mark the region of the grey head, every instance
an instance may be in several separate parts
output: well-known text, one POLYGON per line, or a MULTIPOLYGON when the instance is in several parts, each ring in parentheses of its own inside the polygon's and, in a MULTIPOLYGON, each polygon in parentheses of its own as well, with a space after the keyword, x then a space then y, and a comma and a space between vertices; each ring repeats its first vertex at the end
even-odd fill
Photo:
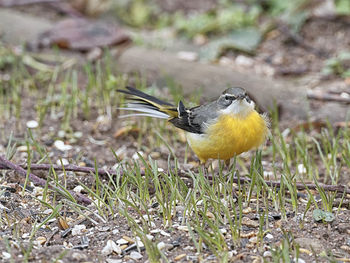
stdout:
POLYGON ((248 104, 252 104, 253 103, 249 97, 244 89, 239 87, 232 87, 228 88, 224 91, 223 92, 217 100, 218 107, 222 109, 224 109, 230 106, 231 104, 236 103, 243 102, 248 104))

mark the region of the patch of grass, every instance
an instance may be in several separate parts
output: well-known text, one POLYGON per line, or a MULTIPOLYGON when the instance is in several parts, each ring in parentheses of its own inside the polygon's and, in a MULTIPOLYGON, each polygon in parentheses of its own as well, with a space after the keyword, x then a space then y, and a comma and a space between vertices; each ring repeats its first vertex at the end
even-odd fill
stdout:
MULTIPOLYGON (((260 150, 248 156, 236 156, 229 170, 221 164, 208 174, 212 176, 211 181, 201 168, 184 168, 184 163, 193 158, 189 151, 183 157, 179 154, 184 148, 182 135, 164 122, 150 119, 132 119, 125 121, 139 128, 133 151, 141 150, 145 154, 138 154, 134 161, 128 158, 120 160, 113 148, 105 147, 105 156, 115 156, 116 175, 101 176, 98 172, 99 164, 95 161, 95 173, 88 175, 91 180, 85 181, 81 176, 64 170, 60 173, 52 169, 46 175, 49 183, 57 186, 54 190, 46 186, 38 195, 24 190, 21 195, 32 197, 39 210, 52 209, 51 213, 43 220, 32 223, 31 240, 38 236, 39 228, 52 227, 52 219, 61 216, 61 212, 66 211, 83 217, 95 224, 104 224, 116 218, 122 218, 136 238, 142 242, 150 262, 165 261, 169 252, 159 245, 164 236, 151 232, 158 229, 182 239, 185 246, 191 247, 186 253, 198 254, 204 261, 213 258, 228 261, 248 244, 257 248, 255 253, 262 255, 265 249, 270 250, 274 261, 283 260, 287 262, 299 257, 300 252, 287 230, 280 236, 282 229, 271 216, 277 214, 285 223, 291 213, 301 217, 299 224, 301 230, 305 227, 312 211, 317 208, 330 212, 337 210, 337 215, 341 214, 341 204, 346 197, 342 195, 340 203, 335 204, 338 193, 324 191, 318 183, 337 184, 349 176, 350 158, 349 129, 334 131, 330 125, 320 132, 308 131, 281 130, 277 121, 273 122, 269 143, 260 150), (69 179, 79 182, 85 192, 93 202, 88 208, 78 203, 69 192, 73 187, 69 179), (166 169, 158 167, 161 163, 147 154, 160 146, 168 148, 168 157, 162 156, 166 169), (299 182, 318 184, 316 191, 307 189, 302 198, 296 185, 299 182), (280 238, 278 244, 265 241, 268 233, 280 238), (266 182, 268 174, 271 180, 280 181, 280 186, 269 186, 266 182), (149 234, 153 234, 154 240, 149 240, 149 234)), ((2 109, 5 115, 20 118, 24 100, 23 93, 29 95, 38 104, 35 113, 40 125, 36 131, 29 130, 26 142, 28 151, 25 155, 28 163, 46 160, 53 163, 61 159, 60 153, 51 154, 50 149, 43 145, 41 140, 42 132, 47 128, 45 122, 53 119, 62 121, 62 127, 68 134, 79 128, 74 125, 78 119, 91 120, 93 115, 106 115, 116 122, 117 108, 124 102, 123 97, 116 92, 116 88, 123 88, 127 82, 127 77, 115 73, 109 63, 86 65, 83 70, 75 67, 66 71, 54 70, 48 79, 35 79, 36 87, 25 86, 28 76, 25 70, 17 72, 7 84, 2 100, 8 104, 2 109), (38 93, 46 94, 43 101, 38 93)), ((174 82, 168 81, 169 93, 174 101, 182 99, 180 87, 174 82)), ((7 155, 9 159, 16 156, 15 147, 11 138, 0 138, 8 142, 7 155)), ((0 221, 5 228, 17 221, 10 216, 1 213, 0 221)), ((136 88, 145 89, 145 79, 140 77, 135 80, 136 88)), ((154 87, 146 91, 154 95, 159 95, 158 87, 154 87)), ((54 140, 57 135, 55 130, 51 135, 54 140)), ((198 101, 198 94, 191 96, 198 101)), ((28 257, 34 250, 27 250, 28 257)), ((31 185, 27 182, 26 189, 31 185)))

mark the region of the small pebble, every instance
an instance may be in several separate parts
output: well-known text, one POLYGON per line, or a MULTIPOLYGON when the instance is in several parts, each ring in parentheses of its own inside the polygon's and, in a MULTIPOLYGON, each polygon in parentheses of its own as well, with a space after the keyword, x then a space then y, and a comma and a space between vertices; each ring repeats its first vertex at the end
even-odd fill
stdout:
POLYGON ((79 235, 86 231, 86 226, 84 225, 75 225, 72 230, 72 235, 74 236, 79 235))
POLYGON ((82 253, 74 252, 71 257, 77 261, 86 261, 87 259, 87 255, 86 255, 82 253))
POLYGON ((164 236, 170 237, 171 235, 163 230, 162 231, 161 229, 160 234, 164 236))
POLYGON ((243 217, 242 220, 242 225, 249 226, 247 227, 252 227, 256 228, 259 227, 259 222, 257 221, 251 220, 251 219, 247 217, 243 217))
POLYGON ((135 243, 135 240, 127 236, 123 236, 122 238, 127 241, 129 242, 127 243, 135 243))
POLYGON ((164 242, 160 242, 157 244, 157 248, 160 250, 164 249, 165 247, 165 243, 164 242))
POLYGON ((154 238, 154 236, 149 234, 146 235, 146 236, 148 240, 152 241, 154 238))
POLYGON ((177 57, 182 60, 187 61, 196 61, 198 58, 198 54, 196 52, 184 51, 180 51, 177 53, 177 57))
POLYGON ((248 207, 242 210, 243 215, 244 214, 248 214, 252 212, 252 208, 250 207, 248 207))
POLYGON ((59 165, 68 165, 69 163, 69 161, 67 159, 63 158, 59 160, 57 160, 56 164, 59 165))
POLYGON ((263 257, 272 257, 272 253, 270 251, 266 251, 263 253, 263 257))
POLYGON ((176 229, 188 232, 189 230, 187 226, 178 226, 178 228, 176 229))
POLYGON ((179 261, 186 257, 186 254, 181 254, 177 256, 174 258, 174 261, 179 261))
POLYGON ((120 239, 116 241, 118 243, 116 244, 122 245, 130 243, 129 242, 123 238, 120 239))
POLYGON ((11 254, 7 252, 2 252, 2 255, 3 259, 7 260, 11 258, 11 254))
POLYGON ((301 258, 294 258, 293 262, 298 263, 306 263, 304 262, 306 261, 301 258))
POLYGON ((17 147, 17 151, 20 152, 27 152, 28 151, 28 147, 26 145, 22 145, 22 146, 17 147))
POLYGON ((304 165, 305 164, 298 164, 297 168, 299 173, 301 174, 305 174, 307 171, 304 165))
POLYGON ((265 238, 266 236, 266 238, 271 240, 272 239, 275 237, 271 234, 269 233, 267 234, 266 234, 265 238))
POLYGON ((108 240, 106 246, 102 249, 101 253, 104 255, 108 255, 113 253, 114 252, 120 255, 121 253, 122 255, 122 251, 121 247, 120 247, 112 240, 108 240))
POLYGON ((47 240, 46 237, 40 236, 36 239, 36 240, 38 244, 42 245, 45 244, 46 240, 47 240))
POLYGON ((123 262, 122 259, 106 259, 106 262, 109 263, 122 263, 123 262))
POLYGON ((252 236, 249 240, 249 242, 253 243, 257 243, 257 238, 255 235, 253 238, 252 236))
POLYGON ((39 126, 38 122, 34 120, 31 120, 26 123, 27 128, 34 129, 38 127, 39 126))
POLYGON ((68 151, 72 149, 73 147, 71 145, 67 145, 61 140, 56 140, 54 143, 54 145, 58 150, 63 151, 68 151))
POLYGON ((135 259, 133 260, 138 260, 142 258, 143 257, 142 254, 138 253, 140 252, 132 251, 130 254, 130 258, 135 259))
POLYGON ((72 190, 77 193, 81 193, 83 189, 84 191, 84 188, 80 185, 77 186, 72 190))

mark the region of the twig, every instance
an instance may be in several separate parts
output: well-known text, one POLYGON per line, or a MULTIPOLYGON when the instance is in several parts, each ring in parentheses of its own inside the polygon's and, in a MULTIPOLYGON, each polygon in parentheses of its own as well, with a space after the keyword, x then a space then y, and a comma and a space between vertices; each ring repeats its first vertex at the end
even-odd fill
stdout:
MULTIPOLYGON (((17 172, 23 176, 27 176, 27 172, 25 169, 18 165, 8 160, 2 156, 0 154, 0 169, 9 169, 13 170, 17 172)), ((31 173, 29 173, 28 176, 30 181, 31 181, 36 185, 43 186, 44 188, 47 182, 46 180, 42 179, 31 173)), ((87 204, 91 204, 91 200, 83 195, 82 194, 71 191, 68 192, 73 195, 79 203, 80 202, 87 204)), ((49 185, 49 187, 60 192, 60 189, 55 186, 49 185)))
POLYGON ((5 7, 19 6, 24 5, 38 4, 45 3, 53 3, 61 1, 62 0, 0 0, 0 6, 5 7))
POLYGON ((313 91, 309 90, 307 93, 307 98, 309 99, 313 99, 323 101, 333 101, 346 103, 350 103, 350 98, 346 97, 341 97, 343 96, 328 93, 313 91))
MULTIPOLYGON (((340 185, 328 185, 320 183, 317 183, 319 187, 325 189, 323 190, 329 191, 336 192, 334 191, 350 194, 350 188, 349 190, 346 186, 340 185)), ((304 190, 309 189, 313 190, 318 189, 316 185, 311 183, 307 183, 305 184, 296 182, 295 185, 298 190, 304 190)), ((241 183, 251 182, 251 179, 246 177, 239 177, 241 178, 234 177, 233 180, 236 183, 240 182, 241 183)), ((265 182, 268 186, 275 187, 280 187, 281 183, 282 182, 276 181, 265 181, 265 182)))
MULTIPOLYGON (((68 165, 60 166, 62 165, 40 164, 32 164, 30 167, 31 170, 48 170, 52 168, 56 170, 63 170, 76 172, 89 173, 95 173, 95 168, 89 167, 84 167, 73 165, 68 165)), ((317 185, 322 188, 327 191, 331 191, 344 192, 350 195, 350 189, 342 185, 328 185, 320 183, 317 185)), ((13 168, 9 165, 15 165, 24 171, 22 173, 25 177, 26 173, 25 169, 28 167, 25 165, 20 166, 14 164, 0 156, 0 169, 12 169, 17 171, 18 170, 13 168)), ((315 184, 309 183, 305 184, 296 182, 295 185, 298 190, 304 190, 309 189, 314 190, 318 188, 315 184)), ((43 186, 46 184, 46 181, 32 174, 29 174, 29 179, 35 184, 43 186)), ((97 169, 99 175, 103 176, 108 174, 115 175, 116 171, 112 169, 97 169)), ((233 180, 236 183, 247 183, 251 182, 251 179, 247 177, 234 177, 233 180)), ((264 181, 268 186, 275 187, 279 187, 282 183, 278 181, 264 181)), ((180 176, 184 176, 191 179, 193 178, 184 173, 181 173, 180 176)), ((145 170, 142 168, 141 175, 145 175, 145 170)), ((210 180, 213 177, 208 176, 210 180)))
MULTIPOLYGON (((320 183, 318 183, 318 186, 323 189, 327 191, 338 192, 343 193, 350 194, 350 189, 345 186, 341 185, 328 185, 320 183)), ((313 190, 317 189, 317 185, 312 183, 305 183, 307 184, 295 182, 295 185, 298 190, 304 190, 308 189, 313 190)), ((243 177, 233 177, 233 182, 236 183, 250 183, 251 179, 247 177, 241 176, 243 177)), ((281 183, 280 181, 264 181, 268 186, 273 187, 280 187, 281 183)), ((192 179, 192 177, 186 174, 181 174, 181 176, 183 176, 187 178, 192 179)), ((212 175, 208 175, 208 179, 212 179, 212 175)))
MULTIPOLYGON (((47 171, 51 169, 52 167, 54 170, 61 171, 63 170, 68 171, 78 172, 87 173, 95 173, 96 169, 92 167, 85 167, 74 165, 65 165, 45 164, 31 164, 30 167, 31 170, 42 170, 47 171)), ((101 169, 97 169, 98 174, 100 175, 115 174, 115 171, 112 169, 103 169, 99 168, 101 169)), ((6 166, 8 165, 3 165, 0 161, 0 169, 9 169, 11 168, 6 166)), ((26 169, 28 168, 26 164, 24 165, 20 165, 21 168, 26 169)))

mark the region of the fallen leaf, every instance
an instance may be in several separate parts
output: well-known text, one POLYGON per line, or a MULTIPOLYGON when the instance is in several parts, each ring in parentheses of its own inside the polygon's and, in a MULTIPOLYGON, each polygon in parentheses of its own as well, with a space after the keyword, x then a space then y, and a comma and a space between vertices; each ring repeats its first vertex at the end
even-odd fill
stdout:
POLYGON ((116 139, 129 133, 133 133, 138 134, 140 130, 140 129, 136 127, 126 126, 124 127, 123 127, 117 130, 114 134, 114 138, 116 139))
POLYGON ((87 51, 96 47, 103 47, 117 45, 131 41, 128 35, 120 27, 113 23, 109 23, 102 21, 88 20, 80 18, 73 19, 66 19, 59 22, 50 30, 42 34, 39 38, 39 45, 46 47, 49 46, 56 45, 60 48, 83 51, 87 51))

